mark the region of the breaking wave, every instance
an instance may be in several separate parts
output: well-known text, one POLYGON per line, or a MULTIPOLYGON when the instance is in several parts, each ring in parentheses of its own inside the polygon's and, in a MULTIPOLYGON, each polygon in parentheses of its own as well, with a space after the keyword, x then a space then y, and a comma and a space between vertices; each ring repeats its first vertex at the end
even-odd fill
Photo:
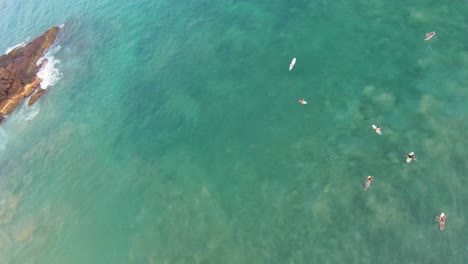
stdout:
POLYGON ((47 89, 47 87, 52 86, 58 82, 62 78, 62 74, 57 67, 60 65, 60 61, 53 56, 60 50, 61 46, 57 44, 57 46, 50 48, 48 52, 37 62, 37 65, 40 65, 45 59, 46 61, 40 70, 36 75, 42 80, 40 84, 42 89, 47 89))

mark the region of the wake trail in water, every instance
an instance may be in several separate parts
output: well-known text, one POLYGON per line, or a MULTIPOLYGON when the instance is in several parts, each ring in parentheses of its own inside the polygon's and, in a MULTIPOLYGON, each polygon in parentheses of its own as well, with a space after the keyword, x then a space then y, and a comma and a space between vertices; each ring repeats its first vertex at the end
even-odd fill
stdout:
POLYGON ((1 128, 0 129, 0 151, 3 152, 3 151, 6 147, 6 144, 8 140, 8 137, 5 131, 1 128))
POLYGON ((22 106, 18 113, 18 116, 20 120, 30 121, 31 120, 39 113, 40 109, 40 108, 37 103, 31 106, 28 106, 28 101, 25 101, 22 106))

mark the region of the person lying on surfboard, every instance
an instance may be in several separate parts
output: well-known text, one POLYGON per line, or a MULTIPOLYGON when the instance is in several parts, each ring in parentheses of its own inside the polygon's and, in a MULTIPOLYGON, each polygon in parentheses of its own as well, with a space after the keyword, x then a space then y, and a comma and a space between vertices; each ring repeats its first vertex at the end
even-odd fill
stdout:
POLYGON ((430 40, 434 35, 435 37, 436 32, 435 34, 435 31, 433 31, 428 33, 427 33, 425 38, 425 42, 426 41, 430 40))
POLYGON ((411 153, 407 154, 406 162, 408 163, 412 161, 413 160, 415 160, 416 162, 417 159, 414 153, 415 152, 409 152, 411 153))
POLYGON ((291 71, 293 68, 296 62, 296 58, 293 58, 291 62, 289 67, 289 71, 291 71))
POLYGON ((382 135, 381 128, 373 124, 372 123, 372 127, 375 132, 380 135, 382 135))
POLYGON ((445 226, 445 224, 447 216, 446 217, 445 213, 442 212, 438 218, 439 224, 439 226, 440 230, 444 230, 445 226))
POLYGON ((370 186, 371 183, 373 179, 373 176, 369 176, 366 178, 365 185, 364 190, 365 190, 367 191, 370 186))
POLYGON ((305 99, 302 98, 298 100, 299 103, 304 105, 307 104, 307 100, 306 102, 305 99))

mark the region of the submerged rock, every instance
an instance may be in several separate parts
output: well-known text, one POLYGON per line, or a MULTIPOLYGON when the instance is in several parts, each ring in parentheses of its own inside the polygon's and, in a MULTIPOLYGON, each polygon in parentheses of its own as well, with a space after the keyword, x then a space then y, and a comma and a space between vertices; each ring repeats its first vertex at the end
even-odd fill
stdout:
POLYGON ((28 106, 32 106, 39 98, 40 97, 42 96, 45 91, 45 89, 39 88, 38 88, 36 92, 31 96, 28 102, 28 106))
POLYGON ((53 27, 23 47, 16 48, 7 54, 0 56, 0 122, 24 99, 34 93, 29 102, 31 106, 43 94, 44 90, 39 87, 42 80, 36 76, 45 61, 38 66, 38 62, 55 41, 60 27, 53 27))

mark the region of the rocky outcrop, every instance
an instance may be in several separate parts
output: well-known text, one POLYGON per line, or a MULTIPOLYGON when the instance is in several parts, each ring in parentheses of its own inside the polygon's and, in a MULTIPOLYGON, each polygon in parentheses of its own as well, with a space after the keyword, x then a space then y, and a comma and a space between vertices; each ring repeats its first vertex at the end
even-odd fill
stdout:
POLYGON ((29 105, 34 104, 43 93, 44 90, 40 88, 41 79, 37 77, 37 73, 45 61, 38 65, 37 64, 40 59, 54 42, 57 36, 59 28, 54 26, 42 35, 23 47, 16 48, 7 54, 0 56, 0 122, 23 100, 34 93, 29 102, 29 105))
POLYGON ((40 98, 38 97, 41 97, 45 91, 45 89, 39 88, 38 88, 36 92, 31 96, 28 102, 28 105, 31 106, 40 98))

